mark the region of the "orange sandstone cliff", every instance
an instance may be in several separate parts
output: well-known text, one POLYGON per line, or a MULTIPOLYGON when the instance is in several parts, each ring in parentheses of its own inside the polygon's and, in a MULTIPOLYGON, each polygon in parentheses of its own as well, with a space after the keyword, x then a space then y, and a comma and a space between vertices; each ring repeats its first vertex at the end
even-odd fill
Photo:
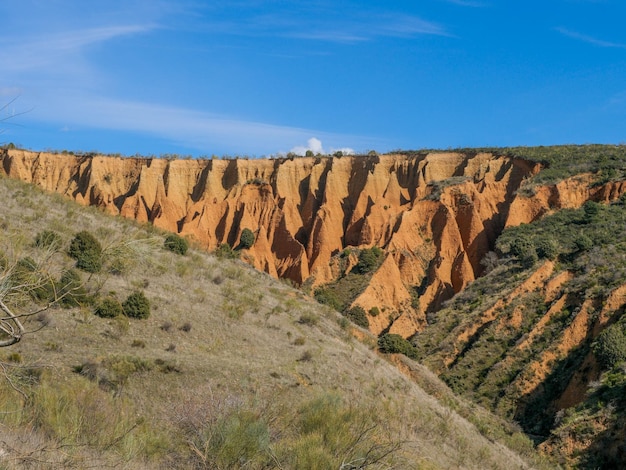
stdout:
POLYGON ((0 154, 4 174, 74 198, 78 203, 98 206, 109 212, 142 221, 190 237, 209 251, 226 242, 235 247, 244 227, 255 231, 256 241, 246 257, 255 267, 273 276, 318 286, 332 281, 340 274, 331 261, 347 247, 382 247, 386 259, 354 303, 365 308, 378 307, 388 314, 371 319, 371 328, 376 334, 385 329, 408 336, 424 328, 426 312, 465 287, 481 273, 480 261, 505 226, 531 222, 550 210, 579 206, 588 199, 612 200, 625 191, 626 187, 591 187, 583 175, 549 187, 538 187, 533 198, 515 195, 523 181, 539 171, 539 164, 486 153, 467 155, 459 153, 423 153, 371 156, 317 157, 288 159, 176 160, 64 155, 4 149, 0 154), (419 307, 415 301, 415 292, 419 292, 419 307))
POLYGON ((548 196, 534 206, 518 202, 514 194, 524 179, 539 170, 538 164, 484 153, 473 155, 444 153, 244 160, 176 160, 64 155, 5 149, 0 155, 4 174, 71 197, 82 204, 98 206, 110 213, 151 223, 158 227, 190 237, 209 251, 226 242, 236 247, 242 230, 248 227, 256 233, 256 241, 246 257, 258 268, 274 276, 316 286, 333 281, 340 273, 333 269, 331 259, 348 247, 382 247, 386 259, 355 303, 368 310, 375 306, 389 313, 371 321, 375 334, 385 329, 408 336, 424 327, 426 312, 465 287, 481 273, 480 261, 506 224, 529 221, 547 210, 553 202, 548 196), (419 285, 419 308, 412 300, 419 285))

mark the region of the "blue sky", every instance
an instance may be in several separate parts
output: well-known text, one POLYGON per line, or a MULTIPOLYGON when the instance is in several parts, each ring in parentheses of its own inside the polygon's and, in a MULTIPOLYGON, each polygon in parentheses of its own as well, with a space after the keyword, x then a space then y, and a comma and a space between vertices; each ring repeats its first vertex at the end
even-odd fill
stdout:
POLYGON ((258 156, 294 151, 378 150, 581 143, 623 143, 626 139, 626 3, 622 0, 461 0, 383 1, 139 0, 1 0, 0 5, 0 102, 3 106, 0 142, 13 142, 26 148, 133 154, 247 155, 258 156))

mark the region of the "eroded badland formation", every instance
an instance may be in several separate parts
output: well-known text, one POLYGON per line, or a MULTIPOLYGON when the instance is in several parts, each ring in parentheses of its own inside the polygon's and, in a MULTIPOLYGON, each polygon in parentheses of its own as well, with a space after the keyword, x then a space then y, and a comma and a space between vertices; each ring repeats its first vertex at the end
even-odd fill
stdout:
POLYGON ((250 248, 241 250, 243 259, 275 277, 286 278, 311 290, 343 289, 344 308, 361 306, 373 334, 396 333, 412 340, 413 356, 437 373, 455 391, 516 422, 547 452, 569 465, 603 469, 626 458, 623 398, 626 390, 626 373, 619 372, 592 346, 603 332, 612 328, 626 355, 626 235, 626 181, 626 149, 622 146, 569 146, 523 150, 534 157, 514 157, 511 152, 407 152, 385 155, 244 160, 168 160, 40 153, 12 149, 0 151, 3 173, 117 215, 132 218, 186 236, 209 251, 224 243, 236 248, 244 228, 254 231, 256 240, 250 248), (358 273, 360 254, 375 246, 383 250, 373 270, 358 273), (597 402, 612 405, 598 409, 597 402))
POLYGON ((536 188, 532 199, 516 194, 522 183, 542 168, 538 163, 487 153, 420 153, 389 155, 246 160, 175 160, 63 155, 7 149, 2 155, 2 168, 7 175, 70 197, 82 204, 98 206, 110 213, 153 223, 158 227, 192 238, 209 251, 224 242, 236 247, 243 228, 254 230, 257 240, 245 256, 249 263, 275 277, 288 278, 298 284, 307 283, 314 287, 334 281, 354 267, 357 257, 345 248, 381 247, 385 260, 353 303, 368 311, 375 306, 386 314, 369 317, 370 328, 375 334, 385 330, 408 337, 424 328, 427 314, 482 274, 481 259, 492 247, 504 227, 533 221, 550 210, 579 206, 589 199, 614 200, 626 189, 622 183, 591 187, 584 177, 566 180, 557 185, 536 188))

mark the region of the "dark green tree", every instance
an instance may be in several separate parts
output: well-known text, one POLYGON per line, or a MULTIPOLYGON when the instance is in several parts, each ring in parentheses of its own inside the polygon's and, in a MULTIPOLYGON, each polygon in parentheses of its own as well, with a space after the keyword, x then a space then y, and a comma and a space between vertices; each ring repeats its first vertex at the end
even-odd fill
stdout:
POLYGON ((128 298, 123 302, 122 306, 124 315, 131 318, 142 319, 148 318, 150 315, 150 303, 142 291, 136 291, 128 296, 128 298))
POLYGON ((248 228, 244 228, 241 234, 240 241, 240 246, 245 249, 248 249, 252 247, 255 241, 255 236, 253 232, 248 228))
POLYGON ((86 231, 81 231, 75 235, 70 244, 68 252, 69 256, 76 259, 76 267, 90 273, 96 273, 100 271, 102 267, 102 248, 98 240, 90 233, 86 231))
POLYGON ((613 324, 605 329, 597 338, 591 347, 598 360, 605 370, 610 370, 620 362, 626 361, 626 335, 623 326, 619 324, 613 324))

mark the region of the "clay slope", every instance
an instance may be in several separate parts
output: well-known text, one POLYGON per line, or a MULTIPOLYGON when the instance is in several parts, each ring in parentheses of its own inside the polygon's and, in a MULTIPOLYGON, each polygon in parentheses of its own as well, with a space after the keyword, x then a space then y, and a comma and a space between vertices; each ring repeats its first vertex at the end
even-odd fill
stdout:
MULTIPOLYGON (((288 278, 297 283, 308 281, 315 286, 332 281, 339 273, 333 271, 330 261, 346 247, 370 247, 376 245, 384 249, 386 258, 380 273, 374 276, 369 287, 355 302, 368 309, 375 306, 391 312, 397 332, 408 336, 424 327, 425 312, 462 289, 481 273, 480 259, 487 252, 506 222, 515 191, 524 179, 538 170, 538 164, 484 153, 471 156, 456 153, 369 156, 362 157, 238 160, 175 160, 63 155, 7 149, 1 156, 5 174, 68 196, 83 204, 101 207, 110 213, 150 222, 158 227, 191 237, 210 251, 225 241, 235 247, 244 228, 255 230, 257 240, 248 257, 256 267, 276 277, 288 278), (420 286, 420 310, 411 307, 411 293, 415 286, 420 286)), ((386 328, 388 324, 375 323, 374 330, 386 328)))

